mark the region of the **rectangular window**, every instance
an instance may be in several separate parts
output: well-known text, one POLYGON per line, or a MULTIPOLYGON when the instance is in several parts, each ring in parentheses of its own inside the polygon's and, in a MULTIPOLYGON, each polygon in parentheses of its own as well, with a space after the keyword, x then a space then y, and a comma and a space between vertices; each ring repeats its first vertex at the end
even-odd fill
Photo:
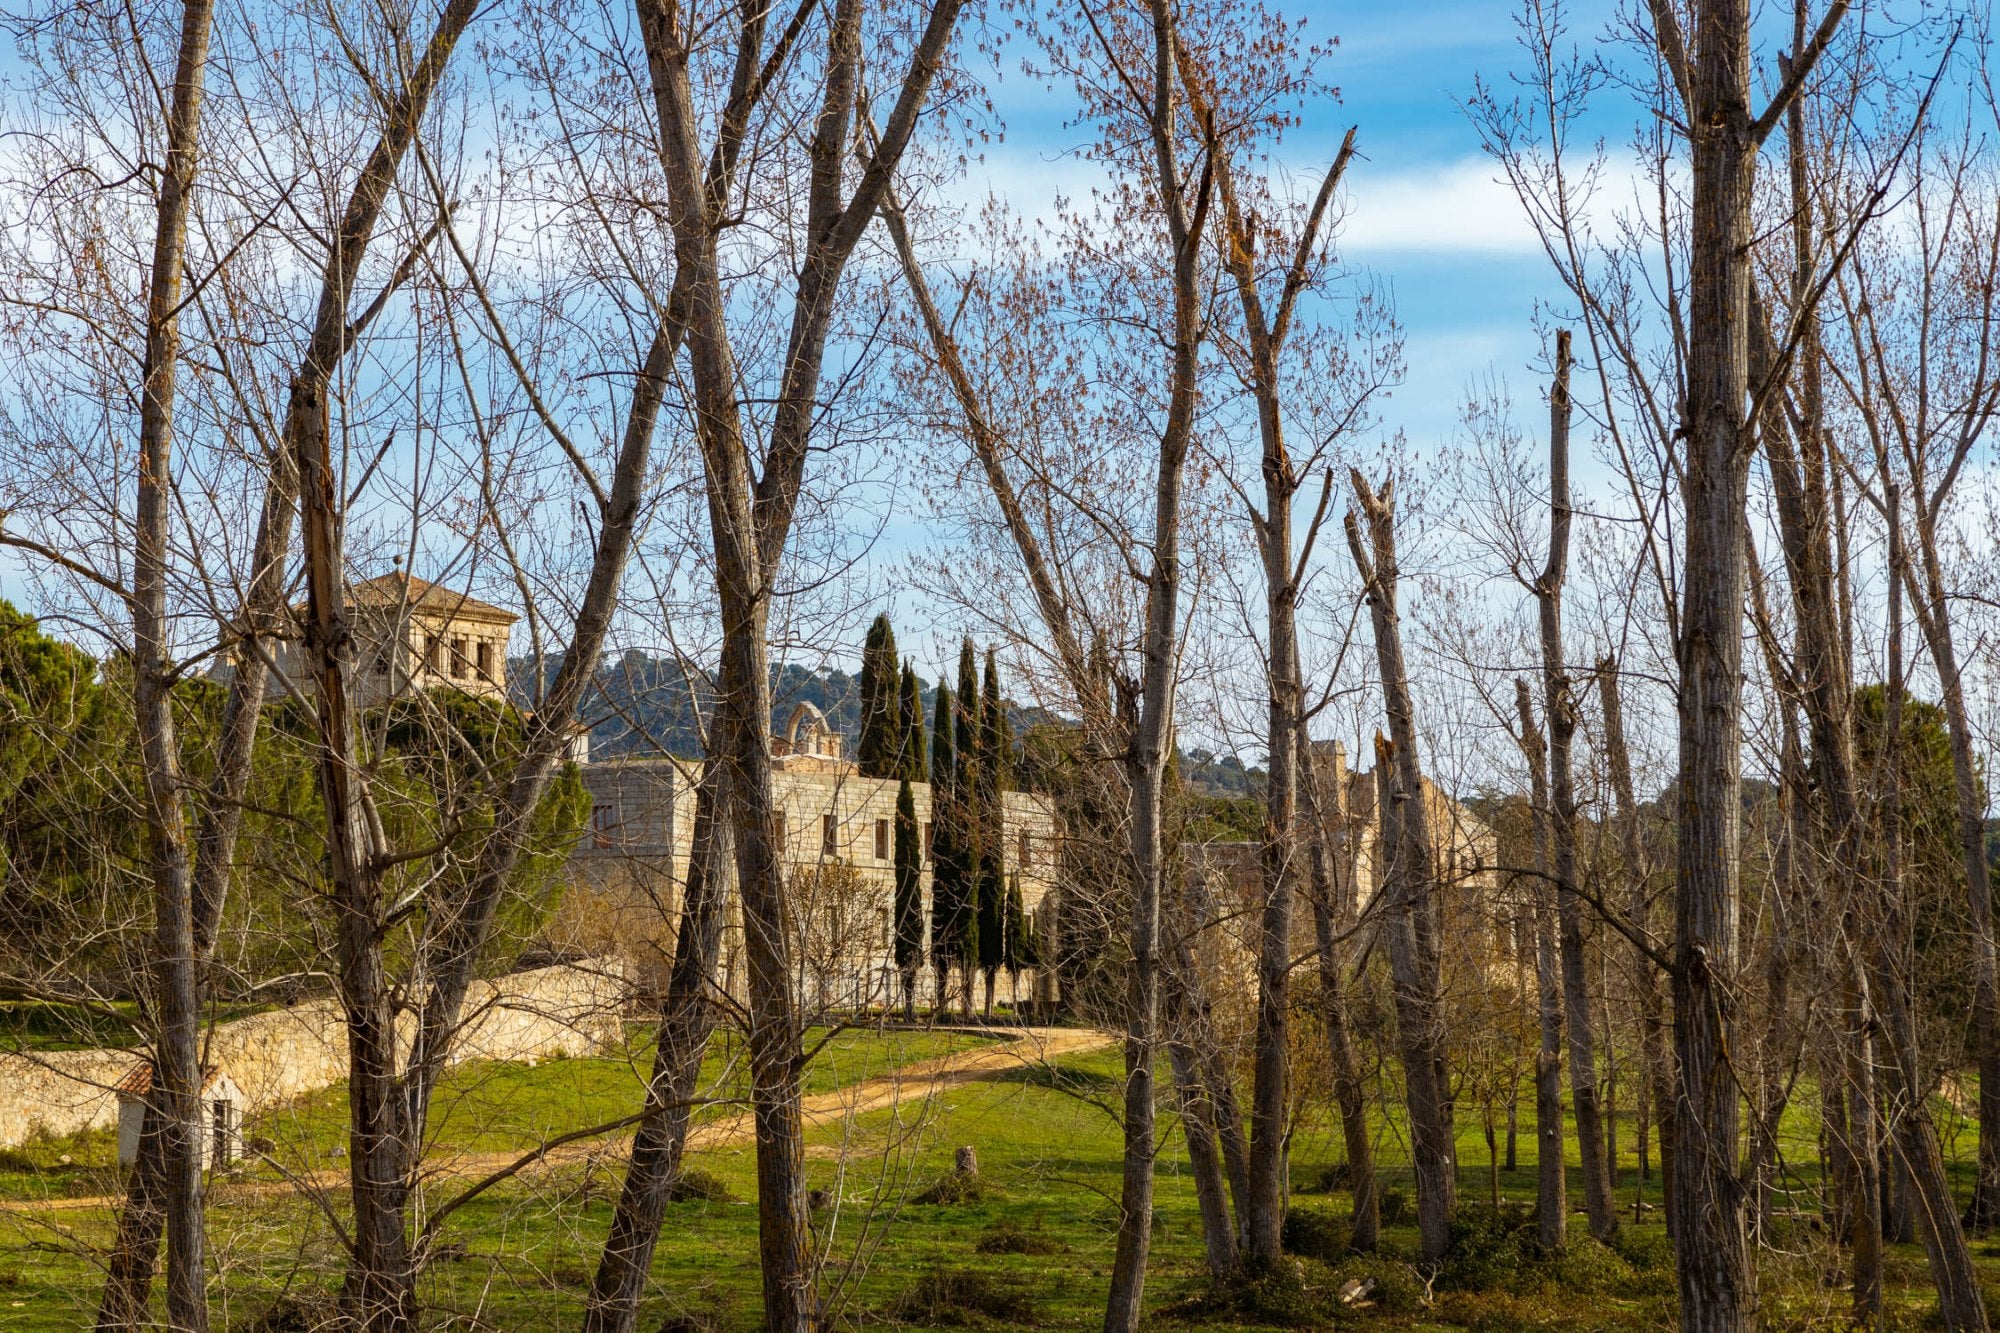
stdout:
POLYGON ((592 826, 594 831, 601 833, 610 832, 616 825, 615 808, 609 803, 600 803, 593 806, 592 815, 592 826))
POLYGON ((891 842, 891 820, 878 818, 875 822, 875 832, 874 839, 876 860, 889 861, 892 857, 891 842))
POLYGON ((495 681, 492 663, 492 645, 490 641, 480 640, 477 644, 476 651, 478 676, 488 681, 495 681))
POLYGON ((468 640, 462 637, 451 639, 451 675, 455 678, 462 678, 467 674, 468 662, 468 640))
POLYGON ((781 859, 784 854, 787 837, 787 818, 784 810, 776 810, 773 816, 773 835, 777 854, 781 859))
POLYGON ((932 858, 932 849, 934 829, 934 821, 927 821, 923 827, 923 841, 922 854, 924 862, 929 862, 932 858))
POLYGON ((1022 868, 1029 868, 1032 864, 1032 845, 1030 832, 1026 827, 1019 831, 1018 840, 1017 865, 1022 868))
POLYGON ((426 637, 423 657, 424 665, 427 671, 437 674, 441 669, 443 643, 442 639, 434 634, 426 637))
POLYGON ((827 857, 832 857, 838 854, 837 829, 835 816, 831 813, 822 816, 821 827, 822 836, 821 843, 821 855, 827 857))

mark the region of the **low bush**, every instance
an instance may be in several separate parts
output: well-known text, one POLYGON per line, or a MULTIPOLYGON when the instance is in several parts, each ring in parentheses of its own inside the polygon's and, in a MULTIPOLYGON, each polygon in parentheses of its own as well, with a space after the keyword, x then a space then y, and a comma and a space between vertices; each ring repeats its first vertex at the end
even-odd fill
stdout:
POLYGON ((722 1180, 712 1173, 696 1168, 684 1168, 668 1187, 667 1198, 669 1202, 694 1202, 725 1203, 733 1201, 734 1197, 722 1180))
POLYGON ((343 1326, 344 1321, 337 1297, 333 1293, 319 1290, 307 1290, 286 1294, 242 1325, 245 1333, 328 1333, 343 1326))
POLYGON ((1033 1322, 1035 1308, 1024 1284, 972 1270, 936 1269, 924 1274, 891 1305, 889 1315, 899 1321, 930 1325, 978 1326, 990 1320, 1012 1327, 1033 1322))
POLYGON ((983 1198, 985 1193, 983 1182, 977 1173, 953 1170, 948 1172, 912 1197, 910 1202, 919 1205, 956 1205, 977 1202, 983 1198))
POLYGON ((1378 1217, 1382 1226, 1400 1226, 1412 1220, 1413 1216, 1408 1195, 1400 1189, 1390 1188, 1382 1191, 1378 1203, 1378 1217))
POLYGON ((1066 1252, 1068 1246, 1038 1230, 1023 1230, 1007 1219, 1001 1219, 985 1232, 974 1246, 977 1253, 986 1254, 1049 1255, 1066 1252))
POLYGON ((1281 1241, 1284 1251, 1329 1262, 1339 1260, 1350 1247, 1352 1232, 1349 1222, 1330 1209, 1294 1207, 1287 1210, 1282 1224, 1281 1241))
POLYGON ((1422 1308, 1427 1298, 1425 1286, 1415 1269, 1401 1260, 1381 1255, 1352 1255, 1333 1266, 1330 1273, 1332 1286, 1336 1292, 1350 1281, 1374 1284, 1367 1298, 1376 1309, 1390 1315, 1409 1315, 1422 1308))

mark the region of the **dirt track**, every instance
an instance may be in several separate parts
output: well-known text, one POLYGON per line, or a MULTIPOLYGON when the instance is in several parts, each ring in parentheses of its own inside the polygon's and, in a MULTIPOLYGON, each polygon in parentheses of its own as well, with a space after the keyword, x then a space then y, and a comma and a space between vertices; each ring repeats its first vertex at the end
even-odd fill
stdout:
MULTIPOLYGON (((802 1109, 808 1130, 852 1116, 885 1109, 907 1100, 920 1100, 945 1087, 1013 1072, 1066 1056, 1102 1049, 1117 1040, 1111 1034, 1085 1029, 1030 1027, 1011 1031, 1012 1039, 911 1063, 836 1091, 802 1098, 802 1109)), ((317 1171, 285 1181, 225 1181, 211 1187, 211 1201, 226 1202, 274 1196, 301 1190, 336 1191, 347 1186, 348 1172, 339 1169, 317 1171)), ((425 1180, 476 1179, 498 1172, 522 1160, 520 1153, 469 1153, 428 1160, 423 1169, 425 1180)), ((691 1129, 687 1149, 696 1151, 739 1146, 755 1139, 751 1114, 747 1108, 691 1129)), ((110 1208, 122 1202, 122 1196, 98 1195, 0 1203, 0 1212, 38 1212, 110 1208)), ((608 1140, 600 1139, 567 1144, 548 1153, 528 1170, 543 1170, 603 1153, 608 1140)), ((989 1036, 990 1029, 964 1029, 989 1036)))

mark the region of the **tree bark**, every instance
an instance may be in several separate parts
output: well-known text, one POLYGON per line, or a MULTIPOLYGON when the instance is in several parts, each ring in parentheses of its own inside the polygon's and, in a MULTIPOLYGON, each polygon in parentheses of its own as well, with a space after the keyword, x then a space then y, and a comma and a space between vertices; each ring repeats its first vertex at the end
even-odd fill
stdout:
POLYGON ((1618 1227, 1598 1081, 1582 922, 1583 906, 1577 883, 1577 809, 1573 775, 1575 700, 1563 649, 1561 613, 1571 522, 1569 474, 1570 394, 1570 334, 1562 329, 1557 333, 1555 374, 1550 395, 1550 451, 1551 521, 1548 559, 1535 588, 1539 616, 1544 685, 1544 710, 1549 729, 1551 860, 1557 899, 1563 993, 1571 1086, 1590 1234, 1601 1242, 1610 1242, 1618 1227))
MULTIPOLYGON (((208 1327, 204 1257, 200 1092, 200 989, 194 901, 179 741, 171 702, 175 673, 168 606, 169 539, 174 503, 174 441, 182 298, 190 201, 198 165, 198 139, 212 20, 210 0, 184 0, 172 92, 165 129, 166 157, 159 184, 145 320, 145 348, 139 422, 140 453, 132 539, 131 613, 136 740, 143 771, 143 804, 155 911, 152 966, 156 1025, 152 1045, 153 1082, 146 1101, 160 1155, 157 1196, 167 1241, 167 1315, 173 1328, 198 1332, 208 1327)), ((151 1274, 151 1208, 140 1207, 133 1216, 132 1239, 146 1246, 145 1273, 151 1274)), ((142 1313, 143 1286, 131 1316, 142 1313)))
MULTIPOLYGON (((1651 903, 1648 887, 1648 864, 1639 830, 1637 805, 1624 726, 1616 660, 1608 657, 1598 661, 1597 672, 1605 738, 1605 758, 1614 801, 1614 817, 1627 878, 1627 912, 1635 928, 1650 933, 1651 903)), ((1668 1043, 1668 1023, 1653 961, 1634 945, 1632 961, 1634 984, 1640 1011, 1641 1047, 1645 1104, 1657 1138, 1663 1196, 1663 1215, 1668 1218, 1671 1235, 1674 1134, 1674 1079, 1668 1043)), ((1642 1115, 1639 1149, 1643 1180, 1646 1166, 1645 1119, 1642 1115)))
POLYGON ((702 1063, 715 1021, 709 991, 713 987, 724 918, 728 819, 719 766, 710 765, 697 787, 691 850, 671 972, 662 1005, 654 1065, 620 1197, 587 1304, 583 1324, 584 1333, 632 1333, 671 1188, 679 1176, 702 1063))
POLYGON ((1344 519, 1348 542, 1368 600, 1391 739, 1376 738, 1377 804, 1386 856, 1386 930, 1404 1066, 1422 1253, 1425 1261, 1436 1262, 1446 1253, 1456 1201, 1455 1148, 1437 929, 1438 870, 1425 786, 1417 753, 1414 714, 1404 662, 1396 600, 1398 573, 1395 550, 1393 485, 1385 485, 1379 497, 1358 472, 1350 472, 1354 495, 1369 528, 1366 545, 1354 510, 1344 519))
POLYGON ((1536 877, 1531 886, 1539 1039, 1535 1062, 1538 1238, 1544 1249, 1560 1249, 1566 1238, 1567 1214, 1565 1128, 1561 1075, 1565 1017, 1557 937, 1549 902, 1550 826, 1545 738, 1535 720, 1531 689, 1526 679, 1516 678, 1516 700, 1521 729, 1521 744, 1529 765, 1536 877))
POLYGON ((1312 876, 1310 898, 1313 914, 1321 991, 1321 1010, 1328 1044, 1334 1099, 1340 1119, 1352 1200, 1352 1249, 1369 1253, 1379 1246, 1379 1190, 1362 1081, 1348 1015, 1343 944, 1336 932, 1354 927, 1354 830, 1348 813, 1347 776, 1339 750, 1334 751, 1328 783, 1331 811, 1322 802, 1320 777, 1312 763, 1310 743, 1302 731, 1298 737, 1308 810, 1306 825, 1312 876))

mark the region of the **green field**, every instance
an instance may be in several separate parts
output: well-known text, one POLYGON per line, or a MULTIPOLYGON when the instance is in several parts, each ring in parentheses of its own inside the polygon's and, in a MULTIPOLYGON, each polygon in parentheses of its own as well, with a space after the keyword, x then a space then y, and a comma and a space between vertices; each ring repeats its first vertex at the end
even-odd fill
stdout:
MULTIPOLYGON (((839 1326, 1089 1328, 1100 1322, 1114 1231, 1121 1135, 1113 1112, 1123 1068, 1115 1048, 946 1088, 939 1097, 815 1128, 807 1141, 826 1296, 839 1326), (977 1146, 984 1191, 952 1205, 914 1202, 946 1171, 959 1144, 977 1146)), ((1534 1193, 1533 1139, 1523 1122, 1517 1170, 1502 1174, 1503 1213, 1488 1208, 1486 1148, 1472 1108, 1460 1108, 1463 1244, 1441 1272, 1420 1271, 1410 1222, 1388 1225, 1384 1255, 1363 1260, 1340 1253, 1347 1196, 1317 1189, 1336 1153, 1328 1125, 1304 1116, 1293 1145, 1294 1237, 1306 1252, 1293 1271, 1218 1303, 1207 1298, 1195 1202, 1177 1137, 1161 1153, 1149 1301, 1157 1328, 1284 1328, 1328 1317, 1329 1293, 1350 1276, 1377 1279, 1373 1305, 1332 1314, 1339 1323, 1418 1328, 1669 1328, 1674 1288, 1657 1211, 1629 1221, 1638 1186, 1629 1125, 1622 1138, 1627 1234, 1616 1253, 1582 1240, 1557 1259, 1536 1257, 1520 1203, 1534 1193)), ((514 1180, 449 1215, 437 1238, 447 1257, 425 1269, 424 1296, 440 1328, 530 1330, 574 1327, 619 1186, 623 1141, 614 1137, 583 1156, 514 1180)), ((218 1328, 310 1328, 261 1318, 287 1299, 307 1305, 337 1282, 342 1260, 332 1220, 268 1170, 223 1187, 210 1208, 218 1328)), ((691 1156, 731 1197, 670 1206, 641 1329, 752 1330, 759 1324, 753 1152, 746 1144, 691 1156)), ((452 1074, 436 1156, 520 1150, 543 1132, 599 1122, 632 1109, 645 1056, 639 1039, 625 1056, 461 1068, 452 1074)), ((37 1207, 0 1214, 0 1329, 72 1329, 89 1319, 110 1224, 108 1209, 37 1207)), ((1842 1325, 1848 1297, 1824 1278, 1839 1261, 1815 1227, 1793 1221, 1760 1256, 1767 1328, 1842 1325)), ((100 1134, 9 1154, 0 1188, 17 1200, 103 1191, 110 1137, 100 1134)), ((813 1067, 809 1090, 820 1091, 976 1040, 957 1033, 845 1032, 813 1067)), ((333 1165, 344 1113, 337 1089, 251 1125, 296 1166, 333 1165)), ((1920 1249, 1892 1251, 1890 1327, 1920 1327, 1931 1304, 1920 1249)), ((1802 1111, 1785 1123, 1787 1157, 1810 1169, 1815 1128, 1802 1111)), ((736 1049, 720 1042, 709 1067, 725 1094, 741 1089, 736 1049)), ((443 1173, 426 1184, 426 1206, 439 1207, 465 1180, 443 1173)), ((1384 1170, 1391 1208, 1409 1196, 1408 1171, 1384 1170)), ((1397 1126, 1381 1130, 1384 1161, 1399 1161, 1397 1126)), ((2000 1280, 2000 1247, 1980 1262, 2000 1280)))

